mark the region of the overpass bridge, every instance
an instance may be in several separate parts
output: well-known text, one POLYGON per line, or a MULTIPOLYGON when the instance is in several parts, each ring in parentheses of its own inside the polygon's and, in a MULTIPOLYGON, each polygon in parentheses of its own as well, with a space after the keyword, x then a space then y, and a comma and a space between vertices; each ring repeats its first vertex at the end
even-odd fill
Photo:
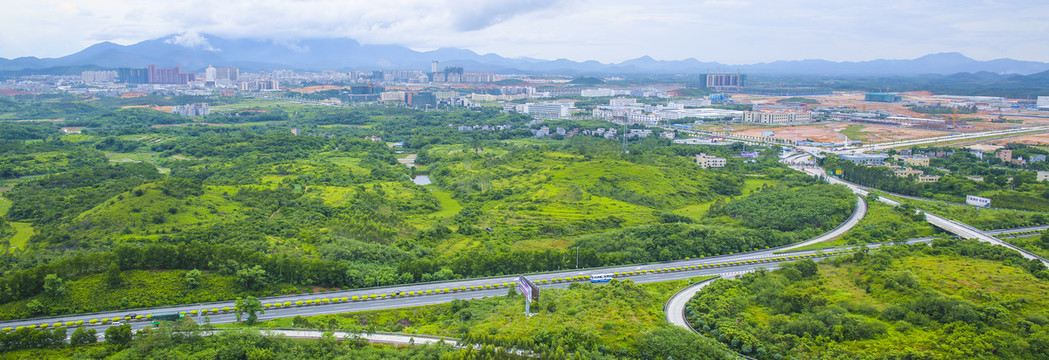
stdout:
MULTIPOLYGON (((925 219, 931 224, 939 228, 963 238, 968 239, 974 239, 992 244, 1009 248, 1021 254, 1025 259, 1041 261, 1045 266, 1049 267, 1049 260, 997 238, 989 233, 966 224, 939 216, 920 209, 917 210, 925 214, 925 219)), ((865 187, 833 177, 825 176, 824 169, 817 167, 795 167, 795 169, 809 174, 813 176, 824 178, 829 182, 833 184, 841 184, 847 186, 855 193, 864 196, 868 195, 871 192, 865 187)), ((902 203, 887 197, 882 196, 877 199, 881 202, 894 206, 898 206, 902 203)))

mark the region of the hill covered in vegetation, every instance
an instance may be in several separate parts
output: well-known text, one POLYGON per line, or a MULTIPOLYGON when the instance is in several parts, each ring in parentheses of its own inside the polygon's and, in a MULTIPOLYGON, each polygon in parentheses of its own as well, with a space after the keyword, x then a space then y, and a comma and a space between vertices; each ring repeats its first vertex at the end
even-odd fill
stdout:
POLYGON ((1045 303, 1049 292, 1049 273, 1040 262, 1026 260, 1010 250, 972 241, 938 240, 930 246, 923 244, 894 246, 880 251, 860 252, 817 264, 808 260, 785 265, 775 271, 760 271, 735 280, 718 280, 697 294, 687 305, 686 315, 696 328, 742 353, 762 359, 893 359, 906 358, 939 359, 973 358, 986 359, 1041 359, 1049 350, 1049 321, 1045 303))

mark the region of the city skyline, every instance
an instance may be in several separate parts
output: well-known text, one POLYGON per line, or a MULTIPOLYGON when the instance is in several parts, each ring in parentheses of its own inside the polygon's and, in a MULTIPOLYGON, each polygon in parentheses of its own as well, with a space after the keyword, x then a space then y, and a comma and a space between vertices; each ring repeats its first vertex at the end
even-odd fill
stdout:
POLYGON ((3 5, 0 57, 61 57, 102 41, 128 44, 172 34, 180 45, 216 51, 200 34, 204 33, 233 38, 271 39, 293 49, 301 39, 350 37, 366 44, 397 44, 424 51, 446 46, 505 56, 614 63, 647 55, 660 60, 695 59, 733 64, 749 64, 781 60, 822 59, 837 61, 859 61, 877 59, 910 59, 937 52, 959 52, 978 60, 1005 58, 1049 62, 1049 24, 1040 17, 1049 11, 1049 4, 1030 1, 995 3, 980 1, 905 3, 886 2, 840 3, 818 0, 803 0, 776 2, 717 0, 698 2, 657 1, 638 4, 622 1, 593 1, 559 2, 540 0, 508 2, 482 1, 393 1, 382 4, 326 1, 293 2, 272 0, 257 2, 152 2, 146 5, 128 1, 83 2, 55 1, 16 1, 3 5))

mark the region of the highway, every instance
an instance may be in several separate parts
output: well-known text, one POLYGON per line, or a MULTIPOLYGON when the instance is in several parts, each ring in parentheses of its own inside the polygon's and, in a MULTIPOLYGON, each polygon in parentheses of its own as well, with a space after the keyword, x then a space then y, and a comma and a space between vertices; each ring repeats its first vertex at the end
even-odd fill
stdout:
POLYGON ((1036 127, 1019 128, 989 131, 973 133, 965 133, 953 135, 917 139, 905 140, 869 145, 858 148, 859 151, 869 151, 884 150, 892 148, 950 141, 962 140, 1001 135, 1009 135, 1019 133, 1043 130, 1049 130, 1049 126, 1034 126, 1036 127))
POLYGON ((664 310, 667 320, 670 324, 688 329, 694 331, 691 325, 686 318, 684 312, 686 305, 700 290, 720 278, 714 278, 702 281, 681 290, 676 293, 668 300, 664 310))
MULTIPOLYGON (((306 305, 305 300, 333 299, 346 297, 387 294, 412 291, 419 291, 510 283, 516 280, 516 276, 387 287, 330 292, 321 294, 304 294, 260 299, 265 303, 291 302, 292 306, 271 307, 258 318, 262 320, 300 315, 305 316, 423 306, 450 302, 457 299, 463 300, 505 295, 509 290, 504 286, 483 289, 445 292, 411 296, 379 297, 369 300, 328 302, 306 305), (303 305, 294 305, 299 301, 303 301, 303 305)), ((579 277, 596 274, 621 273, 620 278, 629 278, 635 282, 642 283, 687 279, 694 277, 719 275, 726 276, 752 271, 759 267, 773 267, 778 262, 795 260, 806 257, 821 258, 832 254, 813 250, 796 252, 789 255, 776 255, 770 250, 704 258, 683 260, 664 263, 623 266, 601 269, 584 269, 528 276, 541 288, 564 288, 573 282, 587 281, 584 277, 565 281, 550 281, 567 277, 579 277)), ((204 309, 219 309, 207 315, 212 324, 232 323, 236 321, 235 313, 220 310, 224 307, 233 307, 233 301, 204 304, 183 305, 159 308, 128 310, 52 317, 15 320, 0 322, 0 327, 38 326, 45 323, 50 324, 83 321, 83 325, 103 329, 111 324, 90 324, 91 320, 118 317, 131 313, 139 315, 167 312, 185 312, 189 314, 204 309)), ((136 329, 148 326, 151 322, 145 319, 131 322, 136 329)))
MULTIPOLYGON (((762 267, 771 269, 781 262, 807 258, 818 259, 843 253, 851 246, 831 250, 825 249, 798 251, 787 254, 775 254, 780 248, 706 258, 683 260, 657 264, 634 265, 603 269, 590 269, 533 275, 529 276, 541 289, 566 288, 572 282, 587 281, 583 279, 559 282, 542 282, 547 280, 574 276, 611 273, 622 273, 618 278, 628 278, 637 283, 645 283, 687 279, 706 276, 734 277, 762 267), (653 272, 647 270, 663 270, 653 272)), ((447 303, 453 300, 465 300, 504 295, 508 292, 506 287, 489 289, 460 291, 445 293, 308 305, 271 308, 259 316, 260 320, 291 317, 403 308, 447 303)), ((118 311, 44 318, 25 319, 0 322, 0 327, 16 327, 68 321, 84 321, 86 326, 102 331, 112 324, 87 324, 88 320, 122 316, 131 312, 139 314, 179 311, 191 311, 232 306, 232 301, 204 304, 184 305, 169 307, 118 311)), ((459 287, 468 284, 507 282, 517 279, 509 277, 476 279, 439 283, 421 284, 384 288, 362 289, 318 294, 263 298, 263 303, 303 301, 302 299, 320 299, 348 295, 392 293, 397 290, 446 288, 459 287)), ((236 322, 236 315, 227 311, 207 315, 211 324, 227 324, 236 322)), ((991 230, 997 234, 1046 230, 1049 226, 1037 226, 1011 229, 991 230)), ((134 329, 139 329, 149 326, 151 321, 131 321, 134 329)), ((933 238, 918 238, 905 241, 909 244, 930 242, 933 238)), ((888 244, 866 244, 870 248, 877 248, 888 244)), ((203 322, 202 317, 196 315, 197 322, 203 322)))
MULTIPOLYGON (((413 334, 379 332, 371 333, 354 333, 342 331, 332 331, 332 335, 337 339, 358 339, 373 343, 396 345, 419 345, 444 343, 454 345, 461 339, 455 338, 413 334)), ((264 328, 216 328, 210 330, 202 331, 201 335, 208 336, 216 334, 223 331, 254 330, 260 331, 267 336, 282 336, 291 338, 314 339, 321 339, 327 331, 320 329, 264 328)))
MULTIPOLYGON (((618 278, 628 278, 637 283, 646 283, 688 279, 696 277, 715 276, 731 278, 762 268, 774 269, 781 262, 804 258, 819 259, 844 253, 846 246, 832 252, 826 249, 802 251, 779 255, 771 254, 775 249, 709 258, 677 261, 661 264, 619 267, 611 269, 575 271, 546 274, 530 277, 535 280, 553 279, 563 275, 607 273, 613 270, 634 271, 633 275, 621 274, 618 278), (637 271, 661 268, 661 271, 636 274, 637 271), (710 266, 713 264, 724 264, 719 266, 710 266)), ((508 290, 504 287, 499 288, 381 299, 272 308, 259 316, 260 320, 292 317, 404 308, 446 303, 455 300, 465 300, 505 295, 508 290)), ((0 322, 3 327, 16 327, 58 322, 96 319, 125 315, 128 311, 66 316, 45 320, 41 318, 0 322)), ((207 306, 192 305, 153 309, 137 310, 140 315, 148 312, 189 311, 221 305, 233 305, 228 303, 214 303, 207 306)), ((227 311, 207 315, 207 322, 211 324, 228 324, 236 322, 236 315, 227 311)), ((585 278, 571 281, 537 284, 541 289, 566 288, 573 282, 586 282, 585 278)), ((408 286, 402 288, 414 288, 420 286, 432 288, 447 285, 484 281, 509 280, 510 278, 493 279, 408 286)), ((147 320, 130 322, 135 330, 150 326, 151 322, 147 320)), ((97 329, 100 333, 113 324, 85 324, 84 326, 97 329)), ((995 231, 999 233, 1031 231, 1034 227, 995 231)), ((909 244, 928 242, 934 238, 908 239, 909 244)), ((289 297, 263 299, 264 302, 291 301, 289 297)), ((678 298, 678 302, 686 302, 691 295, 684 297, 680 293, 672 299, 678 298)), ((376 289, 361 289, 358 293, 377 293, 376 289)), ((200 323, 205 323, 204 317, 198 315, 194 318, 200 323)), ((870 249, 889 244, 867 244, 870 249)), ((314 297, 335 297, 333 294, 314 295, 314 297)), ((668 304, 668 315, 676 310, 668 304)), ((369 341, 381 341, 377 339, 365 339, 369 341)), ((342 294, 355 292, 338 292, 342 294)))
MULTIPOLYGON (((1018 252, 1024 257, 1030 260, 1039 260, 1049 268, 1049 260, 1016 246, 995 237, 991 233, 976 228, 967 224, 945 218, 921 209, 917 209, 925 214, 926 220, 931 224, 942 229, 967 239, 975 239, 995 245, 1004 246, 1018 252)), ((813 166, 802 167, 798 166, 793 168, 797 170, 805 172, 813 176, 825 178, 830 183, 846 185, 856 193, 865 196, 869 194, 867 188, 833 177, 825 176, 825 171, 821 168, 813 166)), ((890 205, 897 206, 902 203, 884 196, 879 196, 878 200, 890 205)))

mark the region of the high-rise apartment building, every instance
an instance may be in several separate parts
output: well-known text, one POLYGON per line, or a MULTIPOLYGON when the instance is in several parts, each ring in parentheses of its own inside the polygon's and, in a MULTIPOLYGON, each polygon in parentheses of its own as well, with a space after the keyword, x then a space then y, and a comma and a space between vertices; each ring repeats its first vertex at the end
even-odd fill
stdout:
POLYGON ((128 68, 120 68, 117 70, 118 76, 118 81, 122 83, 133 84, 145 84, 149 83, 149 78, 146 69, 128 68))
POLYGON ((160 68, 153 64, 147 65, 147 71, 148 83, 153 84, 185 84, 191 81, 195 80, 195 74, 191 73, 182 73, 180 67, 176 66, 171 68, 160 68))
POLYGON ((118 75, 116 71, 108 70, 103 71, 83 71, 81 74, 81 78, 82 82, 87 83, 100 83, 111 82, 117 79, 118 75))
POLYGON ((726 73, 722 74, 700 74, 700 85, 717 92, 730 92, 737 93, 742 91, 745 81, 745 75, 738 73, 735 74, 726 73))
POLYGON ((205 71, 205 81, 212 83, 223 82, 233 82, 239 79, 239 68, 216 68, 210 65, 205 71))

